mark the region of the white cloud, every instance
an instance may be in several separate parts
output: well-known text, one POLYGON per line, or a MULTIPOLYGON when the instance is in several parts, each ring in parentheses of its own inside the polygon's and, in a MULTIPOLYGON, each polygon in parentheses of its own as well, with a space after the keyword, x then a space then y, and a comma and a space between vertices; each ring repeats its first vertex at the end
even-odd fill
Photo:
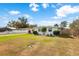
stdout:
POLYGON ((27 14, 23 14, 22 16, 26 17, 28 19, 28 23, 32 25, 35 24, 33 20, 33 17, 31 15, 27 14))
POLYGON ((38 25, 39 26, 53 26, 55 24, 60 24, 61 21, 51 20, 45 21, 47 20, 42 20, 44 21, 40 21, 38 25))
POLYGON ((14 10, 7 12, 11 15, 16 15, 20 14, 20 11, 14 10))
POLYGON ((0 20, 6 19, 8 17, 2 16, 0 16, 0 20))
POLYGON ((54 16, 50 18, 53 19, 58 20, 56 19, 61 19, 63 18, 58 16, 54 16))
POLYGON ((29 23, 29 24, 34 25, 35 24, 34 21, 30 20, 29 23))
POLYGON ((32 3, 28 6, 31 7, 39 7, 39 5, 34 3, 32 3))
POLYGON ((45 8, 49 7, 49 4, 45 3, 42 4, 43 8, 45 8))
POLYGON ((56 11, 57 17, 65 17, 70 14, 73 14, 79 12, 79 6, 73 6, 73 7, 70 5, 65 5, 56 10, 57 12, 56 11))
POLYGON ((30 4, 29 6, 33 12, 35 12, 39 11, 38 6, 39 8, 39 5, 34 3, 30 4))
POLYGON ((22 15, 26 17, 26 18, 30 18, 31 16, 27 14, 22 15))
POLYGON ((39 10, 35 7, 33 8, 32 9, 33 12, 37 12, 39 10))
POLYGON ((9 20, 9 18, 5 16, 0 16, 0 27, 5 27, 7 24, 9 20))
POLYGON ((63 4, 61 3, 57 3, 57 6, 63 6, 63 4))
POLYGON ((21 15, 31 20, 32 19, 33 19, 31 15, 27 14, 23 14, 25 15, 21 15))

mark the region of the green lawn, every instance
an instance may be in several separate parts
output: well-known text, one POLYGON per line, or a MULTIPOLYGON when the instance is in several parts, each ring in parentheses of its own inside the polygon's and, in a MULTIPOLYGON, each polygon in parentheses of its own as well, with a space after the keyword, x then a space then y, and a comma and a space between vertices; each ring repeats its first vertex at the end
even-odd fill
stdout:
POLYGON ((79 55, 79 40, 77 39, 70 38, 56 37, 52 37, 42 36, 30 34, 9 34, 7 35, 0 35, 0 55, 3 56, 1 55, 5 56, 3 55, 10 56, 8 55, 12 56, 10 55, 14 56, 12 55, 17 56, 15 55, 20 56, 20 55, 23 56, 21 55, 25 56, 30 55, 30 56, 34 56, 38 55, 38 56, 42 55, 45 56, 43 55, 48 56, 52 56, 56 55, 54 56, 59 55, 79 55))

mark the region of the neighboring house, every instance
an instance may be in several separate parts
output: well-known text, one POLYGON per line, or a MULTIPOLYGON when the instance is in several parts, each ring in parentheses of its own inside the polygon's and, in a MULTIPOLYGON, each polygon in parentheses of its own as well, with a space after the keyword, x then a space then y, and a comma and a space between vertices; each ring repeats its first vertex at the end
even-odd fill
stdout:
POLYGON ((30 29, 26 28, 22 28, 16 29, 17 28, 12 28, 12 32, 11 30, 10 33, 28 33, 28 30, 30 29))
POLYGON ((2 27, 1 29, 0 27, 0 32, 11 31, 11 29, 6 27, 2 27))
POLYGON ((28 33, 29 28, 21 28, 17 29, 13 27, 7 27, 3 28, 0 28, 0 34, 15 34, 18 33, 16 34, 21 33, 28 33))
POLYGON ((46 31, 44 32, 43 33, 41 29, 43 28, 41 27, 35 27, 34 30, 38 32, 39 35, 54 35, 54 33, 53 32, 57 30, 61 30, 57 27, 53 27, 50 26, 46 27, 46 31))
POLYGON ((0 27, 0 34, 9 34, 7 33, 13 30, 11 29, 6 27, 2 27, 1 29, 0 27))

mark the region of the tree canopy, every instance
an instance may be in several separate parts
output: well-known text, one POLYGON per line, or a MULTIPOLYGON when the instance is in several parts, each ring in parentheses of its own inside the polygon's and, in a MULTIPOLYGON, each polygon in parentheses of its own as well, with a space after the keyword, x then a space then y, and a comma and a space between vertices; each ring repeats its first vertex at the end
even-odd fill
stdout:
POLYGON ((67 26, 67 21, 62 21, 60 25, 60 27, 62 27, 63 28, 67 26))
POLYGON ((19 17, 17 21, 13 21, 13 20, 8 22, 7 26, 11 27, 20 28, 25 28, 29 26, 29 24, 27 22, 28 19, 24 17, 19 17))

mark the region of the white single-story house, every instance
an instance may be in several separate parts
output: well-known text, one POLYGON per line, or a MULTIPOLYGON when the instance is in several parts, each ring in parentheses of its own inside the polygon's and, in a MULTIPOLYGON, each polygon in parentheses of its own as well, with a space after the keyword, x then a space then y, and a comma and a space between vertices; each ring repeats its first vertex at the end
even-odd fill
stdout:
POLYGON ((42 32, 42 28, 44 27, 35 27, 34 30, 38 32, 39 35, 50 35, 48 36, 53 35, 55 34, 53 32, 57 30, 61 30, 57 27, 53 27, 49 26, 44 28, 46 28, 46 31, 44 32, 42 32))
POLYGON ((29 33, 30 30, 30 33, 33 33, 33 30, 38 32, 39 35, 50 35, 48 36, 53 35, 55 34, 53 32, 57 30, 59 30, 59 28, 57 27, 53 27, 49 26, 45 27, 46 29, 46 31, 44 33, 42 30, 43 26, 39 26, 41 27, 28 28, 21 28, 17 29, 12 27, 7 27, 13 30, 8 32, 9 33, 29 33))

